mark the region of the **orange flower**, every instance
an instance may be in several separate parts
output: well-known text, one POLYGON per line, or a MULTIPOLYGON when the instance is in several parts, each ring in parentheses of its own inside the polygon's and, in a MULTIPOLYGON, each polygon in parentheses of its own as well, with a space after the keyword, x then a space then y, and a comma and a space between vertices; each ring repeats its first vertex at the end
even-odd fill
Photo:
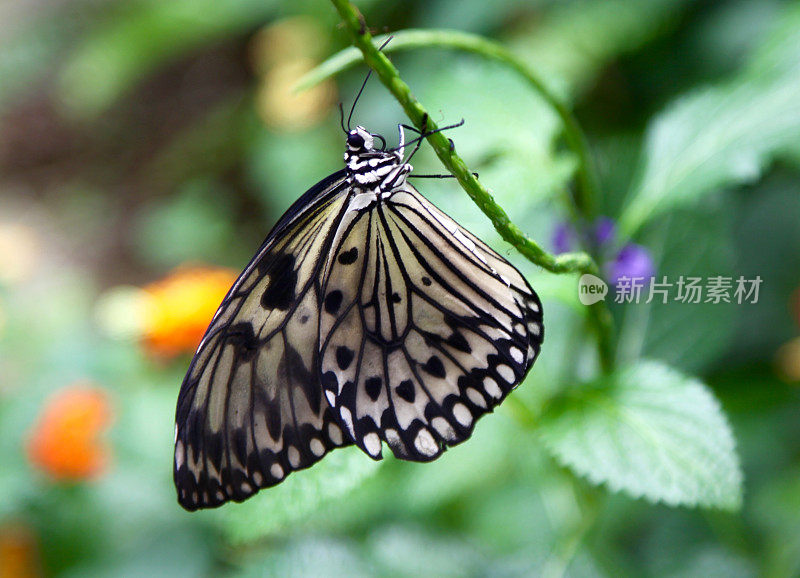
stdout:
POLYGON ((107 396, 104 391, 88 383, 77 383, 54 394, 47 402, 30 436, 27 449, 30 462, 57 480, 80 480, 98 476, 108 463, 108 451, 100 439, 100 435, 108 426, 111 420, 111 410, 107 396))
POLYGON ((32 530, 25 524, 19 521, 9 520, 0 525, 0 578, 33 578, 43 575, 40 560, 38 542, 32 530))
POLYGON ((235 279, 235 274, 227 269, 198 267, 178 269, 162 280, 149 285, 144 288, 147 298, 145 313, 143 341, 152 354, 164 357, 171 357, 183 352, 194 352, 202 337, 216 310, 235 279))

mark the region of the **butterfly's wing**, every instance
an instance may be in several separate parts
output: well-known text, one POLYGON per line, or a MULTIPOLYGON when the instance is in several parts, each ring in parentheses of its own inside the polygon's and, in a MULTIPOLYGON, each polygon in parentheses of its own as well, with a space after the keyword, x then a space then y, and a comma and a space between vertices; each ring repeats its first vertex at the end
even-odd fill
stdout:
POLYGON ((180 504, 190 510, 220 505, 229 500, 242 501, 261 488, 279 483, 289 472, 310 466, 335 447, 352 443, 324 398, 319 380, 317 349, 319 312, 320 272, 344 211, 348 188, 342 171, 315 185, 287 211, 230 290, 213 319, 195 355, 180 390, 176 414, 174 478, 180 504))
POLYGON ((368 211, 348 213, 336 237, 327 271, 320 325, 321 380, 326 396, 359 447, 374 458, 380 458, 382 439, 400 459, 427 461, 437 458, 445 448, 468 439, 478 418, 494 409, 523 378, 538 354, 543 337, 541 302, 520 273, 501 256, 463 229, 407 184, 387 200, 368 211))

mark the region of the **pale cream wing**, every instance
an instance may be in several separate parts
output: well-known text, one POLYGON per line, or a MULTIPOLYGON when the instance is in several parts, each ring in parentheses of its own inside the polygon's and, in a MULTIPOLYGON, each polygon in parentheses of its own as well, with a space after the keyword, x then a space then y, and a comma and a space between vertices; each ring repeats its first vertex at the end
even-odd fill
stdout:
POLYGON ((357 445, 377 460, 381 455, 381 442, 385 441, 398 458, 419 461, 435 460, 445 448, 468 439, 477 420, 498 405, 524 377, 538 355, 543 338, 541 302, 520 273, 502 257, 462 228, 407 184, 388 199, 359 214, 348 214, 336 239, 326 273, 320 327, 321 380, 326 396, 357 445))
POLYGON ((290 472, 310 466, 332 449, 352 442, 323 396, 318 369, 318 341, 321 270, 342 214, 348 188, 340 172, 312 188, 286 213, 224 299, 196 353, 181 388, 177 406, 174 475, 179 501, 187 510, 215 507, 229 500, 242 501, 260 489, 281 482, 290 472))

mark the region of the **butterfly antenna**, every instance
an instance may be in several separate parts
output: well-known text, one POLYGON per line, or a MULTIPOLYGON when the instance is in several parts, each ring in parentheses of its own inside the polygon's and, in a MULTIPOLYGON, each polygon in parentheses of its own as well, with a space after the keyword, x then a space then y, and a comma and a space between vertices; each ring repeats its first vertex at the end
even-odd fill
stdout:
MULTIPOLYGON (((351 129, 351 120, 357 103, 362 94, 369 79, 373 71, 370 69, 365 78, 354 100, 349 113, 347 120, 347 127, 346 131, 349 132, 351 129)), ((382 51, 394 37, 391 35, 377 50, 382 51)))
POLYGON ((340 118, 340 125, 343 131, 346 135, 348 132, 346 128, 345 130, 344 119, 344 115, 343 106, 342 102, 339 102, 340 118))
MULTIPOLYGON (((438 128, 431 131, 420 133, 420 135, 409 141, 404 143, 404 148, 410 145, 418 142, 424 139, 433 134, 447 130, 460 127, 465 123, 464 119, 463 119, 457 123, 450 125, 438 128)), ((399 146, 389 150, 388 152, 399 150, 399 146)))
POLYGON ((365 78, 354 100, 349 113, 347 120, 347 131, 349 132, 351 129, 351 120, 357 103, 373 71, 370 69, 365 78))

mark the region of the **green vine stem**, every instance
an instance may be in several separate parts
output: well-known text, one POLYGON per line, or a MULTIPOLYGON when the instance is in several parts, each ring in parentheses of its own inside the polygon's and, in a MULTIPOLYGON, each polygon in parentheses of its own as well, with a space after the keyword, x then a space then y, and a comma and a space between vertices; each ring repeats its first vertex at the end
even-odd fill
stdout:
MULTIPOLYGON (((428 141, 441 161, 483 213, 487 215, 502 238, 513 246, 530 261, 554 273, 585 273, 598 274, 598 268, 592 257, 585 253, 569 253, 556 256, 550 254, 529 238, 510 219, 451 146, 450 140, 439 131, 427 136, 428 141)), ((489 55, 504 62, 525 76, 553 107, 563 120, 568 141, 579 157, 582 175, 579 179, 579 193, 575 200, 576 208, 581 215, 589 220, 593 215, 596 192, 588 168, 588 154, 582 134, 572 114, 523 63, 503 48, 487 40, 467 34, 449 32, 438 39, 450 37, 459 39, 459 47, 489 55)), ((352 36, 354 46, 361 52, 364 60, 401 105, 409 119, 420 130, 432 131, 438 128, 426 110, 413 95, 408 85, 401 79, 397 70, 385 54, 376 47, 363 16, 348 0, 331 0, 352 36)), ((599 357, 602 369, 607 372, 613 368, 613 326, 611 316, 604 302, 601 301, 589 307, 590 319, 598 337, 599 357)), ((416 43, 423 41, 418 34, 416 43)), ((452 40, 449 46, 456 46, 452 40)))
MULTIPOLYGON (((524 62, 503 46, 477 35, 453 30, 435 30, 407 29, 391 35, 392 40, 383 50, 388 53, 411 49, 436 46, 457 49, 501 62, 519 74, 557 114, 562 124, 567 145, 577 157, 577 196, 573 199, 578 213, 589 222, 597 216, 595 199, 599 195, 592 162, 585 136, 571 111, 524 62)), ((356 48, 351 47, 336 54, 302 78, 294 88, 299 91, 313 87, 343 70, 362 62, 362 56, 356 48)), ((378 47, 388 40, 390 35, 383 35, 373 38, 378 47)))

